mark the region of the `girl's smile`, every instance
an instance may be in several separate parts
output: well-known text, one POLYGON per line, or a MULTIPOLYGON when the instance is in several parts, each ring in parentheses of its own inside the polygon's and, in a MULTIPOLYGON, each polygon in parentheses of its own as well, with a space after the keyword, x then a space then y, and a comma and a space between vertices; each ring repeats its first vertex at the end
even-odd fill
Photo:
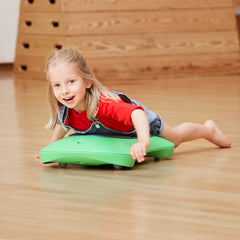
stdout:
POLYGON ((90 81, 87 81, 82 78, 79 72, 72 63, 67 65, 63 64, 58 64, 51 68, 50 75, 51 82, 54 94, 57 100, 62 104, 68 107, 68 108, 72 108, 77 112, 81 112, 85 110, 85 99, 86 89, 90 88, 92 84, 90 81))
POLYGON ((73 103, 75 96, 73 96, 71 97, 63 98, 64 101, 68 104, 69 104, 73 103))

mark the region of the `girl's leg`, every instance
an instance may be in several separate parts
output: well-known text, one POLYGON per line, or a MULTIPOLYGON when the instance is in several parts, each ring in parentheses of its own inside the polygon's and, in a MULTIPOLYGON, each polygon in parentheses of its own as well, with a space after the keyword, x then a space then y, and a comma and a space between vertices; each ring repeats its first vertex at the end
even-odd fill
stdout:
POLYGON ((208 120, 203 124, 189 123, 185 123, 181 124, 174 128, 169 127, 165 124, 162 132, 160 136, 174 143, 176 147, 182 143, 184 142, 191 141, 196 139, 203 138, 215 144, 220 147, 231 147, 231 143, 225 134, 223 134, 212 120, 208 120))

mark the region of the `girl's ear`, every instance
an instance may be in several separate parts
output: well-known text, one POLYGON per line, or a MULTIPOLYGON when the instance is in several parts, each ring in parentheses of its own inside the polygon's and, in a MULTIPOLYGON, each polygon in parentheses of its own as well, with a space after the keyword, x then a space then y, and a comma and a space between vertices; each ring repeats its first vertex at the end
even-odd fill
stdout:
POLYGON ((86 89, 90 89, 92 85, 92 81, 86 80, 86 85, 85 83, 86 89))

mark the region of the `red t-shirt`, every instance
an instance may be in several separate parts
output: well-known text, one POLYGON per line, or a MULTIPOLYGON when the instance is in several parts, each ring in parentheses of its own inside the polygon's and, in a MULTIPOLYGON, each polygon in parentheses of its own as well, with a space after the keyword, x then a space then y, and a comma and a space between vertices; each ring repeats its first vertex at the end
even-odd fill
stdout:
MULTIPOLYGON (((140 106, 130 104, 125 102, 121 99, 117 101, 111 99, 105 98, 100 100, 98 112, 96 116, 99 122, 101 122, 105 126, 111 129, 116 130, 123 132, 129 132, 133 129, 133 124, 131 118, 131 114, 134 110, 139 109, 144 109, 140 106)), ((78 113, 73 109, 68 109, 68 115, 65 124, 70 126, 76 129, 81 131, 85 131, 89 129, 91 125, 94 121, 90 120, 87 116, 86 111, 80 112, 82 113, 78 113)))

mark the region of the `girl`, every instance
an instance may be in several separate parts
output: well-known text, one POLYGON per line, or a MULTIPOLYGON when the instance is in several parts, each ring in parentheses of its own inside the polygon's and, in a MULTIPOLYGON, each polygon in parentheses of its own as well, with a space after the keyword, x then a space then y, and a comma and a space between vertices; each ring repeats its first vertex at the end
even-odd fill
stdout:
POLYGON ((200 138, 204 138, 220 147, 231 147, 230 141, 218 128, 212 120, 206 121, 203 125, 192 123, 184 123, 174 128, 172 128, 164 124, 160 116, 148 110, 138 102, 129 98, 121 93, 115 92, 111 92, 100 83, 93 74, 84 57, 78 51, 71 49, 64 49, 57 51, 48 57, 46 68, 47 68, 47 76, 49 84, 49 98, 51 113, 51 117, 49 122, 46 127, 49 129, 55 128, 51 141, 52 142, 63 138, 68 130, 72 129, 79 134, 119 135, 132 136, 137 136, 138 141, 130 147, 130 153, 132 158, 139 162, 143 161, 146 154, 146 150, 150 145, 150 135, 158 135, 174 143, 175 147, 184 142, 194 140, 200 138))

